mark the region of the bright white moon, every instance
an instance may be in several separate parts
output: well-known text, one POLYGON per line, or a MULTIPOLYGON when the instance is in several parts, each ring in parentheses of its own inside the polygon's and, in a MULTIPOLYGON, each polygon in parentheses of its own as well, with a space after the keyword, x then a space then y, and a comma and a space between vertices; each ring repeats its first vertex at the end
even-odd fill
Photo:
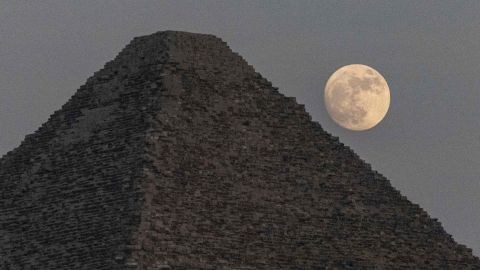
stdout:
POLYGON ((352 64, 340 68, 331 75, 326 84, 324 97, 327 110, 333 120, 342 127, 352 130, 358 131, 370 129, 379 123, 385 116, 388 110, 390 103, 390 91, 387 83, 383 76, 377 71, 369 66, 358 64, 352 64))

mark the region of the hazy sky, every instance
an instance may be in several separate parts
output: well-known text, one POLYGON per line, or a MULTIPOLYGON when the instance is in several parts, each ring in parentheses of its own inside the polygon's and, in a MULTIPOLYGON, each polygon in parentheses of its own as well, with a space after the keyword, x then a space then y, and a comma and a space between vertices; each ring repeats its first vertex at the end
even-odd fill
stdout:
POLYGON ((225 41, 286 95, 295 97, 323 127, 353 149, 374 168, 390 179, 392 184, 412 201, 418 204, 441 221, 447 231, 459 242, 468 245, 480 256, 480 1, 266 1, 0 1, 0 156, 18 146, 25 135, 34 132, 55 110, 59 109, 85 80, 110 60, 134 37, 162 30, 179 30, 215 34, 225 41), (326 80, 338 67, 353 63, 367 64, 378 70, 388 81, 391 91, 391 107, 383 122, 371 130, 360 132, 348 131, 336 125, 329 117, 323 104, 323 91, 326 80))

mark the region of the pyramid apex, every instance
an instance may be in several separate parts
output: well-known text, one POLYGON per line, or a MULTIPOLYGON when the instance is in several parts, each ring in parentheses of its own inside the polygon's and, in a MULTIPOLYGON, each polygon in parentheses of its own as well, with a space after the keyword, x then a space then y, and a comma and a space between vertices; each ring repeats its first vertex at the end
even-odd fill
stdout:
POLYGON ((183 31, 173 30, 165 30, 159 31, 153 33, 140 36, 137 36, 132 39, 132 43, 153 42, 165 42, 169 44, 175 44, 173 43, 189 40, 217 42, 220 44, 226 45, 227 43, 217 36, 212 34, 200 33, 183 31))
POLYGON ((222 40, 218 37, 212 34, 206 33, 191 32, 187 31, 175 30, 161 30, 163 31, 158 31, 153 33, 135 37, 134 39, 139 39, 146 38, 154 36, 172 37, 189 38, 214 38, 222 40))

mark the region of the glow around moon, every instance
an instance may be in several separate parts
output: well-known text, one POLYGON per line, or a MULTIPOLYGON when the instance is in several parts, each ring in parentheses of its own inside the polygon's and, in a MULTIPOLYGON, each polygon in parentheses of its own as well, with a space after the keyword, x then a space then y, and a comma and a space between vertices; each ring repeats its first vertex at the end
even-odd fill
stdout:
POLYGON ((385 116, 388 110, 390 103, 390 91, 387 83, 383 76, 377 71, 369 66, 358 64, 353 64, 342 67, 333 73, 326 83, 324 100, 327 110, 331 117, 336 123, 345 128, 358 131, 370 129, 378 124, 385 116))

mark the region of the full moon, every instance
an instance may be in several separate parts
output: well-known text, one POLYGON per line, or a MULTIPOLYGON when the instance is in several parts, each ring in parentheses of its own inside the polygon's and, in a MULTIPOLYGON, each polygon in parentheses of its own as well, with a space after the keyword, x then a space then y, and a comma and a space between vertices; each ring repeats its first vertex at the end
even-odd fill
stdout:
POLYGON ((338 124, 346 129, 358 131, 370 129, 378 124, 385 116, 388 110, 390 103, 390 91, 387 83, 383 76, 376 70, 368 66, 360 64, 351 64, 340 68, 332 74, 326 83, 324 97, 327 110, 332 119, 338 124))

